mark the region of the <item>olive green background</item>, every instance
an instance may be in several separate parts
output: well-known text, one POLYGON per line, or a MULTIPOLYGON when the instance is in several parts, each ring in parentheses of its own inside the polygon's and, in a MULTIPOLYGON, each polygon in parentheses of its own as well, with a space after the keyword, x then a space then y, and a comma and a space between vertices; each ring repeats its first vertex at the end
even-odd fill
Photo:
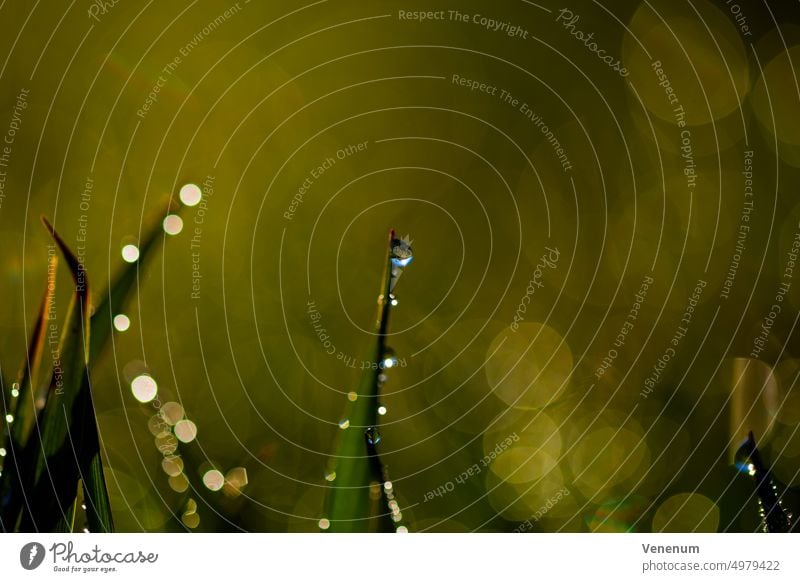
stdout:
MULTIPOLYGON (((135 240, 184 183, 214 181, 201 207, 183 209, 184 229, 141 269, 138 293, 124 311, 133 321, 93 371, 94 388, 117 528, 124 531, 318 531, 325 491, 325 472, 349 391, 358 383, 360 362, 367 356, 387 230, 413 237, 415 258, 399 282, 389 342, 406 365, 387 372, 381 450, 410 531, 510 531, 529 519, 530 531, 755 531, 759 526, 752 480, 733 469, 729 452, 752 425, 779 481, 800 484, 800 397, 797 392, 799 283, 784 276, 798 222, 800 10, 791 3, 739 1, 750 35, 723 1, 524 2, 248 2, 206 32, 202 30, 235 4, 213 1, 171 3, 120 1, 92 20, 89 2, 36 4, 10 0, 0 6, 0 133, 6 132, 21 88, 30 91, 12 149, 0 214, 0 363, 6 372, 18 367, 45 282, 47 236, 37 217, 46 213, 67 241, 77 243, 79 217, 88 216, 86 266, 95 297, 122 266, 120 247, 135 240), (178 448, 191 488, 181 493, 171 488, 148 424, 155 407, 135 401, 128 382, 141 361, 158 382, 160 402, 178 401, 198 429, 197 439, 178 448), (688 330, 651 393, 643 396, 644 385, 674 336, 698 280, 707 281, 688 330), (654 278, 631 331, 607 372, 595 375, 624 324, 645 275, 654 278), (562 7, 581 17, 574 25, 627 68, 629 76, 619 76, 556 19, 562 7), (210 467, 247 469, 248 483, 239 490, 208 491, 200 478, 210 467), (749 357, 781 283, 792 282, 758 361, 749 357), (547 247, 558 250, 558 263, 542 269, 518 332, 509 328, 547 247), (456 10, 469 15, 469 22, 402 20, 399 10, 456 10), (545 134, 519 110, 523 102, 539 115, 566 152, 573 168, 565 172, 545 134), (687 117, 680 129, 651 62, 660 61, 687 117), (523 28, 528 38, 511 37, 471 21, 476 13, 523 28), (721 297, 742 224, 750 226, 729 296, 721 297), (697 185, 689 188, 680 149, 682 128, 689 131, 697 185), (752 151, 753 211, 743 223, 745 151, 752 151), (308 186, 290 220, 285 215, 303 182, 330 156, 336 161, 308 186), (483 456, 515 432, 520 441, 484 468, 483 456), (453 74, 498 88, 495 96, 453 83, 453 74), (321 342, 306 309, 314 300, 327 336, 321 342), (161 75, 165 81, 149 111, 137 116, 161 75), (87 177, 94 181, 89 211, 79 208, 87 177), (193 264, 200 264, 200 299, 192 299, 193 264), (337 150, 363 142, 365 150, 336 159, 337 150), (450 483, 453 490, 426 501, 426 494, 450 483), (183 49, 187 53, 172 73, 163 70, 183 49), (516 106, 499 98, 503 89, 520 101, 516 106), (733 411, 753 409, 746 423, 733 411), (185 517, 195 501, 199 520, 185 517), (477 463, 478 473, 455 480, 477 463)), ((62 284, 58 303, 65 311, 69 288, 62 284)), ((785 503, 800 507, 791 489, 785 503)))

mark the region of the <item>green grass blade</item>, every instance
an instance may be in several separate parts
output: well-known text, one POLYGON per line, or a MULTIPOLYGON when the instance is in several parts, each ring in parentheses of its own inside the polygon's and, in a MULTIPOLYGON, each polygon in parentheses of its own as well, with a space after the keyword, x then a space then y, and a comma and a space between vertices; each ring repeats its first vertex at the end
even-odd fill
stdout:
POLYGON ((35 402, 38 395, 35 380, 39 374, 49 318, 54 299, 57 257, 53 255, 49 258, 47 283, 34 328, 25 357, 13 385, 18 391, 17 398, 12 398, 8 385, 4 385, 3 418, 10 413, 14 419, 12 424, 5 424, 3 434, 7 454, 4 460, 2 477, 0 477, 0 524, 5 532, 13 530, 18 522, 24 499, 24 492, 22 485, 21 469, 23 465, 23 451, 36 416, 35 402))
POLYGON ((140 267, 157 246, 158 242, 162 240, 165 235, 162 226, 163 220, 167 213, 180 211, 181 206, 178 202, 170 201, 162 210, 153 217, 139 248, 139 257, 137 261, 126 265, 116 276, 100 299, 91 319, 92 332, 90 346, 90 358, 92 362, 96 361, 107 344, 113 330, 113 316, 122 309, 138 281, 140 267))
POLYGON ((391 261, 394 236, 394 230, 390 234, 378 303, 378 309, 375 328, 377 339, 369 360, 375 363, 374 369, 366 370, 362 375, 355 402, 350 403, 345 417, 350 425, 342 432, 335 456, 335 463, 332 467, 336 474, 328 494, 326 513, 330 526, 327 531, 338 532, 395 531, 387 510, 381 502, 381 496, 370 495, 370 487, 381 486, 383 479, 381 465, 374 447, 369 446, 364 432, 369 428, 378 426, 377 414, 380 382, 379 377, 384 371, 381 364, 386 353, 386 338, 391 307, 390 291, 396 278, 393 274, 391 261))
POLYGON ((55 531, 70 531, 74 516, 73 509, 78 481, 83 476, 88 520, 92 531, 113 531, 110 507, 100 460, 99 439, 91 392, 88 369, 90 313, 88 280, 81 264, 48 222, 43 219, 66 261, 75 282, 75 293, 67 314, 58 349, 59 364, 54 371, 46 402, 25 452, 30 455, 31 504, 30 513, 24 514, 20 528, 24 530, 55 531))

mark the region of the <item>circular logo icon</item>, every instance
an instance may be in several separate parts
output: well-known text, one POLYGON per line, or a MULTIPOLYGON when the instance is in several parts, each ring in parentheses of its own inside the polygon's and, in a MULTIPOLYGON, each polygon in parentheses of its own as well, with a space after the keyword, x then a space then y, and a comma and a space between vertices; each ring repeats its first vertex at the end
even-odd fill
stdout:
POLYGON ((34 570, 42 564, 46 554, 44 546, 42 544, 35 542, 30 542, 23 546, 20 552, 20 562, 23 568, 27 570, 34 570))

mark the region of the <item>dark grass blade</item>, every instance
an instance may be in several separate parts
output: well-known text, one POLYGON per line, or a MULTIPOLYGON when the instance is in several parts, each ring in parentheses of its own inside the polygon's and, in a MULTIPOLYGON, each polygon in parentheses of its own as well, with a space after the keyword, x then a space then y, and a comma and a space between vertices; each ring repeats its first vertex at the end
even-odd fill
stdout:
POLYGON ((11 531, 16 527, 24 500, 20 471, 22 460, 21 455, 28 438, 36 416, 35 402, 38 395, 35 383, 42 360, 49 319, 55 295, 55 278, 58 261, 54 254, 48 261, 48 280, 25 357, 14 382, 20 394, 14 400, 10 396, 11 385, 4 384, 3 417, 11 413, 14 417, 14 422, 4 427, 4 447, 7 452, 3 465, 3 474, 0 478, 0 519, 3 531, 11 531))
POLYGON ((390 315, 391 246, 395 236, 392 230, 389 241, 378 301, 378 310, 375 327, 377 339, 369 361, 374 362, 376 369, 364 371, 357 392, 357 399, 351 405, 346 416, 350 424, 342 433, 335 456, 335 477, 328 494, 326 514, 331 524, 327 532, 395 531, 385 507, 381 507, 380 495, 370 495, 370 487, 379 491, 383 478, 380 461, 375 448, 368 444, 365 433, 371 427, 377 427, 377 413, 380 381, 379 376, 383 371, 380 364, 386 351, 386 337, 390 315))
POLYGON ((88 370, 90 312, 88 280, 81 264, 48 222, 42 219, 57 244, 69 267, 75 283, 75 292, 65 319, 58 350, 59 361, 55 367, 46 401, 25 451, 27 470, 25 477, 30 483, 31 499, 30 512, 24 513, 20 528, 24 531, 71 531, 74 514, 77 483, 82 477, 90 531, 113 531, 111 511, 100 458, 99 441, 88 370))
POLYGON ((178 212, 181 208, 180 204, 171 200, 165 205, 163 209, 152 217, 144 238, 140 241, 139 250, 139 257, 137 261, 126 265, 115 277, 101 297, 91 319, 90 361, 95 362, 107 344, 113 330, 113 318, 122 308, 137 285, 140 267, 157 246, 158 241, 162 241, 165 234, 162 227, 162 221, 169 212, 178 212))
POLYGON ((752 431, 750 431, 745 441, 741 446, 737 456, 740 460, 740 464, 747 469, 750 475, 754 478, 759 508, 764 533, 788 533, 793 531, 798 524, 792 513, 785 508, 778 492, 778 487, 770 471, 764 463, 758 448, 752 431))

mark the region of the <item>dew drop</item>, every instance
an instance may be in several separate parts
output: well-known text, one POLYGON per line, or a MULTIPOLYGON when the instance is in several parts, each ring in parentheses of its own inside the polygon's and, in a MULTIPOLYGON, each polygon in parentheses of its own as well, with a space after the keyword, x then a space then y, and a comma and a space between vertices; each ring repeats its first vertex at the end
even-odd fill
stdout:
POLYGON ((204 484, 210 491, 218 491, 223 488, 225 481, 224 475, 217 469, 212 469, 205 473, 202 478, 204 484))
POLYGON ((182 231, 183 227, 183 221, 180 216, 174 214, 170 214, 164 218, 162 225, 165 232, 169 235, 173 236, 178 234, 182 231))
POLYGON ((133 244, 126 244, 122 249, 121 253, 124 260, 129 263, 135 263, 139 258, 140 252, 137 246, 133 244))
POLYGON ((158 388, 156 381, 150 376, 146 374, 141 374, 133 379, 131 383, 131 389, 135 398, 142 403, 147 403, 152 401, 157 396, 158 388))
MULTIPOLYGON (((404 238, 392 238, 390 245, 391 267, 391 278, 389 284, 389 291, 392 292, 405 267, 413 260, 413 252, 411 246, 412 242, 407 234, 404 238)), ((396 300, 390 295, 393 306, 396 300)))
POLYGON ((391 242, 391 261, 393 266, 398 267, 406 267, 413 259, 412 240, 410 240, 409 235, 407 235, 401 238, 394 238, 391 242))
POLYGON ((381 437, 376 427, 370 427, 365 431, 365 435, 367 442, 371 445, 376 445, 381 442, 381 437))
POLYGON ((398 365, 398 360, 393 349, 388 347, 387 347, 382 357, 381 368, 385 369, 389 369, 394 367, 398 365))
POLYGON ((180 201, 187 206, 195 206, 201 201, 202 195, 202 190, 196 184, 188 183, 181 187, 179 194, 180 201))
POLYGON ((195 423, 187 419, 183 419, 176 423, 174 429, 174 433, 178 440, 184 443, 190 443, 196 438, 198 430, 195 423))
POLYGON ((751 475, 755 475, 755 467, 752 462, 751 457, 755 447, 754 441, 749 437, 741 443, 734 456, 734 465, 741 473, 747 473, 751 475))
POLYGON ((130 327, 130 320, 128 316, 124 314, 117 314, 113 319, 113 324, 115 329, 120 332, 126 332, 130 327))

